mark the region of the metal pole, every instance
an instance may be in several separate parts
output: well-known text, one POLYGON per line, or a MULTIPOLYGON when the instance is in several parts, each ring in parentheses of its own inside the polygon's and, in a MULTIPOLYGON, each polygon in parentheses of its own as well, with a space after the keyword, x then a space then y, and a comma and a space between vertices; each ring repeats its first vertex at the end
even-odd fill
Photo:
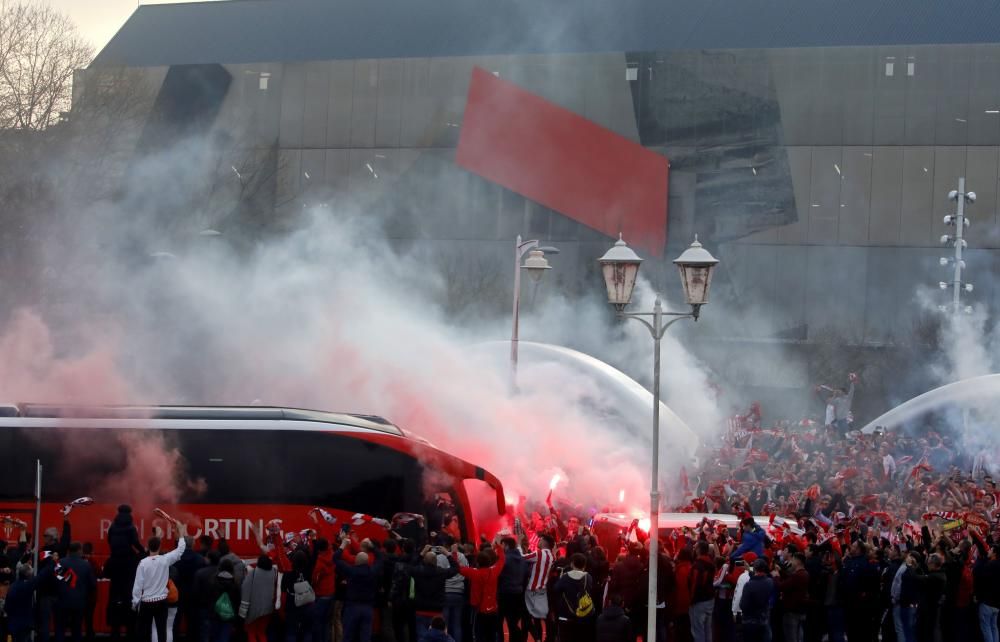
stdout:
POLYGON ((35 501, 36 499, 35 513, 34 536, 34 568, 37 573, 40 560, 40 547, 41 519, 42 473, 43 469, 41 461, 36 459, 35 501))
POLYGON ((511 365, 510 374, 510 382, 511 392, 516 392, 517 388, 517 381, 519 318, 520 280, 520 267, 522 238, 519 234, 516 239, 514 251, 514 267, 515 271, 513 305, 511 345, 510 360, 511 365))
POLYGON ((960 295, 962 284, 961 280, 962 276, 962 250, 964 226, 965 182, 965 177, 959 177, 956 222, 955 247, 953 294, 953 314, 958 315, 960 311, 960 295))
POLYGON ((658 565, 658 521, 659 507, 658 474, 659 438, 660 370, 662 306, 658 297, 654 304, 653 318, 654 338, 653 407, 653 433, 650 508, 649 555, 647 630, 646 642, 656 642, 656 635, 658 565))

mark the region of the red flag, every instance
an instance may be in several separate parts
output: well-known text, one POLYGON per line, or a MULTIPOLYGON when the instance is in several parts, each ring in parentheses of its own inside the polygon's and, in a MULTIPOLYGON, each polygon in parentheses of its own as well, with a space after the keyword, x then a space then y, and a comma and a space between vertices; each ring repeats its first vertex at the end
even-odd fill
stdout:
POLYGON ((979 514, 974 512, 967 512, 962 515, 962 518, 967 524, 983 528, 989 528, 989 522, 979 514))
POLYGON ((952 511, 935 511, 922 514, 922 519, 927 520, 931 520, 938 517, 943 519, 950 520, 960 519, 961 515, 960 513, 952 511))
POLYGON ((933 472, 933 468, 927 461, 925 456, 918 464, 914 466, 910 473, 910 478, 917 478, 921 472, 933 472))

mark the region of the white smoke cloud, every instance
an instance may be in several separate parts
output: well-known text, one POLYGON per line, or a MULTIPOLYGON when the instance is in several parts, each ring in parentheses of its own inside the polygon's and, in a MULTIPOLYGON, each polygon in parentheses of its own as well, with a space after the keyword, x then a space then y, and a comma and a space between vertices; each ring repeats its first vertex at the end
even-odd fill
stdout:
MULTIPOLYGON (((60 234, 74 236, 73 253, 40 239, 44 261, 60 263, 60 275, 46 302, 11 319, 0 342, 8 367, 0 372, 13 399, 54 402, 105 402, 237 404, 261 403, 382 415, 444 449, 490 469, 515 493, 542 499, 554 468, 563 469, 569 481, 563 492, 594 506, 614 502, 623 487, 629 499, 640 500, 648 486, 649 425, 619 426, 592 407, 604 395, 594 380, 560 364, 521 362, 519 395, 510 396, 507 364, 471 347, 508 336, 509 318, 454 322, 438 303, 450 285, 419 248, 395 249, 365 212, 350 207, 310 209, 294 220, 292 233, 270 236, 249 250, 227 242, 226 236, 201 236, 201 212, 186 223, 184 192, 200 189, 210 154, 189 140, 171 150, 139 159, 131 173, 132 181, 113 203, 104 201, 59 218, 60 234), (163 220, 163 202, 176 208, 176 220, 163 220)), ((653 343, 647 331, 632 321, 620 326, 602 303, 603 284, 595 282, 596 295, 576 299, 554 294, 523 310, 522 337, 574 347, 633 372, 650 373, 653 343)), ((663 397, 698 433, 709 439, 721 421, 705 384, 707 375, 672 330, 663 342, 663 397)), ((672 485, 683 460, 666 456, 660 479, 672 485)), ((653 292, 644 281, 636 293, 636 308, 651 309, 653 292)), ((661 446, 665 455, 676 454, 668 437, 661 446)))

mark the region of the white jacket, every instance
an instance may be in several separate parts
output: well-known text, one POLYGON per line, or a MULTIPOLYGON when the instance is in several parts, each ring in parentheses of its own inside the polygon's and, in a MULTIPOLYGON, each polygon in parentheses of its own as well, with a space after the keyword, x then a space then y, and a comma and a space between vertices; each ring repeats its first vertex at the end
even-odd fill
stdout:
POLYGON ((735 587, 732 605, 732 612, 734 617, 741 613, 740 604, 744 587, 748 583, 751 574, 749 569, 739 576, 735 587))
POLYGON ((186 547, 185 538, 181 537, 176 548, 168 553, 147 557, 140 561, 136 573, 132 594, 132 604, 135 609, 141 602, 158 602, 167 598, 167 584, 169 577, 169 568, 180 559, 186 547))

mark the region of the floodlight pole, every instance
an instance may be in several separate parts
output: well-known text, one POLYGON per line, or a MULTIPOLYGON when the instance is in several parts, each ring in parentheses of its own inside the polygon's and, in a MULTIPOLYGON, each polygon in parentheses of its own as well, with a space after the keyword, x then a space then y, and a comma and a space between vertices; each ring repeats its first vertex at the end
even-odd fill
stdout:
POLYGON ((956 216, 955 250, 954 263, 953 300, 952 304, 954 316, 960 314, 960 303, 962 283, 962 258, 964 225, 965 191, 965 177, 960 177, 958 184, 958 192, 956 216))

